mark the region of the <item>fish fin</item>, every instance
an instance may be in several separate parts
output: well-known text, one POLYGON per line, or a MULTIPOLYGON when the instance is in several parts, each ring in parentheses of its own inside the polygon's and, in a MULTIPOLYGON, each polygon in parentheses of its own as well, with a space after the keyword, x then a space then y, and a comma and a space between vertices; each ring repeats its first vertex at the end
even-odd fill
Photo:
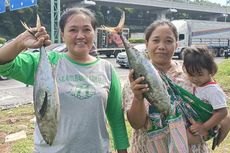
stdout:
POLYGON ((37 16, 36 27, 34 28, 29 27, 26 23, 21 21, 20 19, 20 21, 23 26, 28 32, 34 36, 36 34, 34 33, 38 31, 37 30, 41 27, 41 23, 39 15, 37 13, 37 16))
POLYGON ((115 27, 107 27, 103 25, 101 27, 105 30, 111 33, 121 33, 124 26, 125 20, 125 12, 123 11, 121 18, 117 26, 115 27))
POLYGON ((48 104, 48 95, 46 91, 45 94, 44 101, 43 101, 41 109, 40 108, 39 113, 42 119, 42 116, 43 118, 47 109, 47 104, 48 106, 47 102, 48 104))
POLYGON ((106 27, 105 25, 101 25, 101 28, 105 30, 106 31, 110 32, 111 33, 116 33, 116 30, 115 32, 114 27, 106 27))
POLYGON ((23 26, 28 32, 34 36, 34 33, 31 27, 28 27, 26 23, 21 21, 20 19, 20 21, 23 26))
POLYGON ((41 21, 39 15, 37 14, 36 29, 37 27, 37 29, 41 27, 41 21))
POLYGON ((118 25, 117 24, 116 30, 119 32, 121 32, 124 26, 125 20, 125 12, 123 11, 121 18, 118 25))

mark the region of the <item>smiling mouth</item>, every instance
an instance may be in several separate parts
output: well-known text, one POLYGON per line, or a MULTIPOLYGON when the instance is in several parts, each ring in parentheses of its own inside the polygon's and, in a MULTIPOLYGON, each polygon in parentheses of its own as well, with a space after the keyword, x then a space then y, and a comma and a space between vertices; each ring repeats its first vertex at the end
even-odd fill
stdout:
POLYGON ((75 45, 85 45, 87 43, 85 42, 76 42, 75 45))
POLYGON ((158 55, 167 55, 167 53, 163 52, 158 52, 154 54, 158 55))

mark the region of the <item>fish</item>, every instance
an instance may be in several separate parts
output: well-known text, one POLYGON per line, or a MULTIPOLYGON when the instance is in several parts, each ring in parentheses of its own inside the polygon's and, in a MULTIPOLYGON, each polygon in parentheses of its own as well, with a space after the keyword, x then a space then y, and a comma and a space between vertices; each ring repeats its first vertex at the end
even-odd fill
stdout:
POLYGON ((119 34, 124 45, 128 60, 130 68, 130 69, 134 69, 134 79, 136 79, 140 77, 144 77, 146 79, 141 82, 143 84, 148 84, 148 86, 149 90, 147 92, 143 93, 143 95, 151 105, 155 107, 158 111, 163 113, 165 115, 172 113, 171 110, 170 95, 168 94, 166 86, 160 75, 158 71, 150 61, 145 54, 142 53, 133 47, 128 41, 122 34, 122 29, 124 25, 121 25, 125 23, 124 14, 123 12, 120 22, 119 22, 118 26, 112 28, 103 26, 101 27, 108 31, 113 33, 116 32, 119 34))
POLYGON ((161 78, 157 70, 146 56, 145 54, 139 51, 131 46, 123 35, 120 35, 123 43, 124 44, 130 68, 130 69, 134 69, 134 79, 136 79, 140 77, 144 77, 146 79, 141 82, 143 84, 148 84, 148 86, 149 90, 143 94, 150 104, 154 106, 158 111, 168 115, 170 112, 171 106, 170 101, 170 97, 167 91, 166 85, 165 84, 161 78))
MULTIPOLYGON (((54 140, 57 133, 58 125, 60 118, 60 101, 59 99, 57 83, 55 75, 55 68, 53 67, 49 61, 47 53, 45 49, 45 46, 41 46, 43 47, 39 48, 40 55, 37 69, 35 74, 35 78, 33 90, 33 95, 34 107, 36 119, 37 124, 42 137, 47 144, 52 145, 54 140)), ((31 30, 26 24, 22 22, 24 27, 32 34, 34 35, 34 31, 31 30)), ((37 17, 37 24, 36 28, 40 27, 40 19, 38 15, 37 17)))

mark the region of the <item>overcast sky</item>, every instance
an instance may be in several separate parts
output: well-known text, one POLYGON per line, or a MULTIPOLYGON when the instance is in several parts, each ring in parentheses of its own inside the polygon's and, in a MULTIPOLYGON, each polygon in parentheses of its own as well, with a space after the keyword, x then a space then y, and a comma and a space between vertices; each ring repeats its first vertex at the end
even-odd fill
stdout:
POLYGON ((207 1, 218 3, 222 5, 226 5, 226 0, 209 0, 207 1))

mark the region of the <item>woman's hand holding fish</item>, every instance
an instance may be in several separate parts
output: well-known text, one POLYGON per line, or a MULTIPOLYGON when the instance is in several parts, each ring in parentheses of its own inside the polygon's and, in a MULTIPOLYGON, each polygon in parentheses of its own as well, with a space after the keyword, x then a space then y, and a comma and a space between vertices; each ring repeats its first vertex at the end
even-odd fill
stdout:
POLYGON ((135 70, 131 70, 129 74, 129 78, 131 86, 132 91, 134 95, 134 97, 131 108, 129 109, 127 113, 128 119, 131 125, 134 129, 139 129, 147 126, 145 125, 148 123, 147 112, 146 112, 144 100, 143 93, 149 90, 148 86, 145 84, 141 84, 141 80, 142 82, 144 79, 144 77, 137 78, 135 81, 133 77, 134 71, 135 70))
POLYGON ((137 100, 142 101, 143 101, 144 97, 143 98, 143 93, 149 90, 148 85, 146 84, 141 84, 141 80, 142 82, 145 78, 144 77, 140 77, 135 80, 134 80, 133 76, 134 72, 134 70, 132 69, 129 74, 129 77, 131 88, 134 94, 134 96, 137 100))
POLYGON ((3 64, 13 60, 19 53, 26 49, 31 48, 39 48, 44 45, 46 46, 51 44, 50 38, 44 26, 39 28, 32 28, 30 31, 30 33, 28 30, 24 32, 18 36, 12 41, 6 44, 0 48, 0 63, 3 64))
POLYGON ((51 44, 51 41, 49 35, 48 35, 46 30, 45 27, 39 27, 41 28, 36 29, 38 28, 32 28, 31 31, 33 31, 34 34, 32 34, 28 31, 26 31, 21 35, 23 36, 19 35, 23 38, 21 38, 23 41, 22 48, 39 48, 44 45, 45 46, 47 46, 51 44))

